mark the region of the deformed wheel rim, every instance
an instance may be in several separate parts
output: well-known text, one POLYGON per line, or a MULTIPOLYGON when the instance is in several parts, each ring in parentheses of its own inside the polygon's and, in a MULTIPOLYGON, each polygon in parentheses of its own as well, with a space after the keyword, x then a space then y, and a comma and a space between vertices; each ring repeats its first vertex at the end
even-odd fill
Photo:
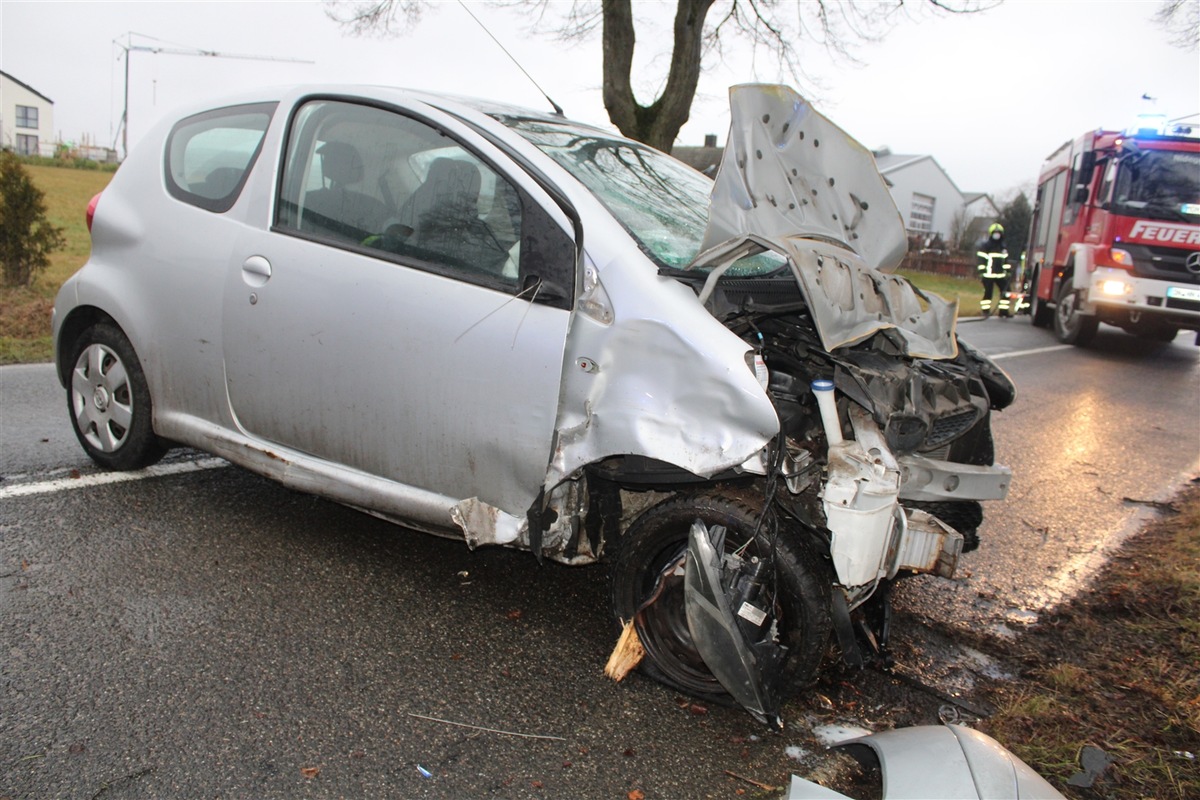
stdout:
MULTIPOLYGON (((721 695, 726 691, 712 673, 694 643, 687 620, 684 593, 685 580, 683 570, 687 543, 684 539, 674 548, 666 548, 654 562, 646 574, 662 575, 662 586, 657 598, 637 615, 637 631, 643 646, 657 667, 672 683, 689 692, 701 695, 721 695)), ((652 582, 644 587, 643 601, 656 592, 652 582)))
POLYGON ((656 665, 671 681, 696 693, 710 693, 724 691, 703 660, 693 642, 687 621, 684 599, 684 578, 682 574, 675 574, 675 565, 682 572, 686 541, 679 548, 654 564, 655 570, 663 570, 661 591, 656 600, 641 611, 637 618, 637 627, 639 639, 656 665))
POLYGON ((104 345, 94 342, 81 352, 72 372, 71 385, 72 409, 75 423, 82 437, 93 447, 102 452, 111 453, 119 449, 127 440, 134 413, 134 398, 127 369, 115 351, 104 345))

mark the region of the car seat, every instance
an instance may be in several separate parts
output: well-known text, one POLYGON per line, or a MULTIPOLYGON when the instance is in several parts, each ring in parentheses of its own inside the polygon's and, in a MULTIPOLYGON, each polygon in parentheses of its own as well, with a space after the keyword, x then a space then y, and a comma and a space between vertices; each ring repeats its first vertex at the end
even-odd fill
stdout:
POLYGON ((387 206, 380 200, 350 187, 361 182, 364 176, 364 167, 362 157, 354 146, 346 142, 328 141, 316 149, 321 161, 323 188, 307 193, 304 202, 302 229, 359 242, 379 230, 388 215, 387 206))

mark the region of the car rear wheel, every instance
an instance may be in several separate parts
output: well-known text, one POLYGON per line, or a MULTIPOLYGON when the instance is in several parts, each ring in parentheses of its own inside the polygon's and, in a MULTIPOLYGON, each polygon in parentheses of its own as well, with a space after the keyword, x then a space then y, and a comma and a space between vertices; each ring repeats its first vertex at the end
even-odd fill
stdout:
POLYGON ((146 467, 158 461, 167 449, 153 432, 151 398, 141 365, 129 341, 117 327, 107 323, 100 323, 86 329, 75 344, 68 384, 67 398, 72 425, 83 448, 96 463, 108 469, 131 470, 146 467))
POLYGON ((1098 327, 1098 321, 1095 316, 1084 315, 1079 312, 1079 295, 1072 286, 1069 276, 1065 276, 1057 297, 1054 319, 1056 337, 1062 342, 1084 347, 1093 339, 1098 327))
POLYGON ((728 694, 706 665, 694 643, 687 622, 684 597, 683 563, 691 526, 698 518, 710 527, 720 525, 726 527, 725 550, 744 548, 743 554, 772 559, 769 583, 761 597, 769 597, 769 616, 776 626, 779 641, 789 649, 783 672, 783 685, 806 682, 818 671, 832 628, 830 612, 831 577, 827 567, 795 533, 782 531, 772 538, 761 531, 755 536, 758 512, 742 499, 719 492, 702 491, 669 498, 640 515, 619 541, 617 557, 612 571, 612 611, 619 622, 633 620, 646 655, 640 667, 643 672, 662 683, 698 697, 729 703, 728 694))

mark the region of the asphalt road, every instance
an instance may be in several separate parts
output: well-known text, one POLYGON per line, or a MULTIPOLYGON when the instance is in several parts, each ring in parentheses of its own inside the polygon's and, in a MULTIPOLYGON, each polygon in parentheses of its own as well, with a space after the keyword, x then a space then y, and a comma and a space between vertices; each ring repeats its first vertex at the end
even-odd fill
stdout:
MULTIPOLYGON (((806 773, 821 757, 793 760, 786 748, 810 745, 813 724, 848 721, 844 714, 814 715, 811 704, 788 707, 789 732, 770 737, 739 709, 700 708, 637 675, 617 686, 599 674, 614 640, 607 616, 605 568, 540 567, 526 554, 464 545, 409 532, 337 505, 286 490, 238 469, 216 466, 170 475, 197 462, 196 453, 175 453, 157 478, 102 485, 71 435, 61 391, 49 366, 0 367, 0 704, 0 797, 597 797, 731 797, 758 789, 725 771, 779 786, 790 772, 806 773), (22 496, 20 486, 68 487, 22 496)), ((1024 320, 964 322, 964 337, 1000 360, 1019 385, 1019 400, 995 419, 998 459, 1015 470, 1010 500, 989 507, 980 550, 966 557, 958 579, 910 581, 900 592, 902 658, 920 676, 953 696, 975 668, 927 637, 925 621, 944 633, 960 626, 1008 636, 1072 586, 1148 509, 1132 500, 1160 500, 1196 469, 1200 449, 1200 353, 1186 334, 1164 348, 1104 328, 1092 349, 1063 348, 1024 320)), ((855 721, 867 725, 887 718, 889 709, 865 703, 855 721)))

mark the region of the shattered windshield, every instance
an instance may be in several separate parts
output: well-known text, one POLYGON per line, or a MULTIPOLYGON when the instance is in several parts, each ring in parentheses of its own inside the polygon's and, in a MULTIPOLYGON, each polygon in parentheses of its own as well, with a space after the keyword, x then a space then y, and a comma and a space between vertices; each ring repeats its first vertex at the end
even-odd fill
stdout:
POLYGON ((1121 161, 1113 197, 1116 213, 1151 219, 1194 222, 1200 215, 1200 154, 1187 152, 1153 151, 1147 150, 1126 157, 1121 161))
MULTIPOLYGON (((582 183, 599 199, 651 257, 663 267, 683 270, 698 254, 706 227, 712 180, 675 159, 649 147, 587 128, 570 124, 520 118, 500 118, 503 122, 552 158, 582 183)), ((783 265, 782 259, 766 254, 739 261, 729 274, 752 275, 774 272, 783 265)))

